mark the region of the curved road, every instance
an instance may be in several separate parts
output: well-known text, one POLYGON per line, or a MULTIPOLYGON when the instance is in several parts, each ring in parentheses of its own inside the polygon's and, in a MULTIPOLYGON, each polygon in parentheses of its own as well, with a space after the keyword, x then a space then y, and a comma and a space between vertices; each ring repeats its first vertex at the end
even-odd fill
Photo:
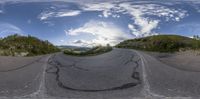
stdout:
MULTIPOLYGON (((3 67, 3 62, 1 61, 0 72, 0 94, 3 99, 11 98, 22 99, 22 98, 29 99, 31 98, 36 99, 104 99, 130 99, 141 98, 156 99, 167 98, 171 97, 180 99, 195 97, 200 97, 200 72, 185 71, 177 69, 167 65, 144 53, 143 52, 125 49, 115 49, 108 53, 96 56, 84 57, 80 57, 68 56, 61 53, 57 53, 53 55, 49 55, 38 57, 28 60, 25 62, 20 61, 7 67, 6 68, 6 63, 3 67)), ((7 59, 0 57, 0 60, 7 59)))
POLYGON ((112 99, 120 98, 139 97, 143 95, 141 90, 143 86, 142 81, 141 69, 140 64, 140 59, 132 50, 126 50, 116 49, 111 52, 104 54, 96 56, 86 57, 79 57, 67 56, 60 53, 53 56, 49 61, 50 65, 47 69, 46 80, 46 86, 48 94, 52 96, 57 97, 61 96, 85 99, 107 98, 112 99))

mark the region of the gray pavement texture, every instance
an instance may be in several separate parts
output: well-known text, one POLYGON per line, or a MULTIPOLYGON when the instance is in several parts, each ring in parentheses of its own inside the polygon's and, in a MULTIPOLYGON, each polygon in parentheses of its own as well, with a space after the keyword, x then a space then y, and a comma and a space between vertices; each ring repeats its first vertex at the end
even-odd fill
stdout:
POLYGON ((112 99, 120 98, 137 97, 141 96, 142 82, 140 73, 141 69, 139 66, 140 64, 140 58, 131 51, 127 50, 128 51, 120 50, 114 50, 112 52, 97 56, 87 57, 77 57, 67 56, 62 54, 58 54, 52 57, 50 61, 50 65, 47 69, 46 82, 50 82, 46 84, 48 94, 52 96, 59 97, 61 96, 70 98, 71 97, 81 99, 94 99, 99 97, 102 98, 108 98, 112 99))
POLYGON ((43 66, 45 62, 46 64, 45 58, 46 60, 46 56, 42 56, 38 57, 27 58, 19 57, 0 57, 1 60, 0 61, 1 63, 0 68, 0 96, 5 97, 9 97, 7 98, 14 97, 23 96, 31 94, 37 91, 39 87, 41 79, 41 74, 43 70, 43 66), (22 61, 23 60, 25 61, 22 61))
POLYGON ((200 72, 194 71, 192 71, 192 69, 187 70, 185 69, 178 69, 177 67, 169 66, 159 61, 152 57, 141 52, 140 53, 142 57, 143 63, 145 67, 145 72, 147 75, 148 84, 149 84, 151 92, 155 93, 158 95, 168 97, 199 97, 196 99, 200 98, 200 72))
POLYGON ((42 56, 25 58, 19 57, 0 57, 0 99, 200 99, 200 72, 194 71, 185 71, 168 65, 164 63, 159 61, 155 58, 142 52, 133 50, 125 49, 114 49, 113 51, 100 55, 95 56, 83 57, 78 57, 65 55, 61 53, 57 53, 55 54, 42 56))

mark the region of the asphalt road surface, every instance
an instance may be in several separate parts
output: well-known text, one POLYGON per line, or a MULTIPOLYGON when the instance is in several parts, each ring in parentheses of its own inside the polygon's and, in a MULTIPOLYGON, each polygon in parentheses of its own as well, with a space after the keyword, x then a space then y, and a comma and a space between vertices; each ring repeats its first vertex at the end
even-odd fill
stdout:
POLYGON ((128 99, 134 97, 139 97, 143 95, 141 90, 143 86, 141 76, 140 58, 134 53, 130 50, 123 50, 117 49, 113 51, 102 55, 87 57, 77 57, 67 56, 60 53, 53 56, 49 61, 50 64, 47 69, 46 82, 47 94, 54 97, 63 97, 83 99, 103 99, 101 98, 108 99, 115 99, 119 98, 128 99))
POLYGON ((68 99, 137 99, 141 99, 145 98, 150 99, 161 99, 165 98, 169 99, 173 98, 178 99, 198 99, 200 96, 200 72, 186 71, 177 69, 167 65, 144 53, 143 52, 125 49, 114 49, 113 51, 101 55, 85 57, 80 57, 68 56, 61 53, 57 53, 52 55, 47 55, 33 58, 29 59, 14 59, 10 57, 0 57, 0 99, 68 99), (12 61, 8 61, 11 59, 12 61))
POLYGON ((48 63, 47 62, 50 56, 48 54, 47 56, 31 57, 27 58, 19 57, 0 57, 0 98, 6 98, 10 99, 11 97, 14 98, 30 96, 38 93, 38 89, 40 88, 41 82, 42 82, 44 78, 43 74, 44 72, 44 68, 46 68, 48 63))

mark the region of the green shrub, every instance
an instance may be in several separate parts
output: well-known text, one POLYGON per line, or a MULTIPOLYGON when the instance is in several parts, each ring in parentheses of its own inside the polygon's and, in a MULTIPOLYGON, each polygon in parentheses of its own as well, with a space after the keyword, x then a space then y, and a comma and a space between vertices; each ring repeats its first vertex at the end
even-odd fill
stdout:
POLYGON ((67 50, 64 51, 64 54, 78 56, 89 56, 96 55, 108 52, 112 50, 112 47, 109 45, 105 46, 98 46, 94 47, 89 50, 85 51, 81 51, 67 50))
POLYGON ((155 35, 157 36, 152 36, 141 38, 134 39, 128 40, 122 42, 117 45, 116 46, 116 47, 123 48, 130 48, 134 49, 150 51, 165 52, 175 52, 180 50, 181 49, 200 49, 200 40, 192 39, 187 37, 175 35, 155 35))

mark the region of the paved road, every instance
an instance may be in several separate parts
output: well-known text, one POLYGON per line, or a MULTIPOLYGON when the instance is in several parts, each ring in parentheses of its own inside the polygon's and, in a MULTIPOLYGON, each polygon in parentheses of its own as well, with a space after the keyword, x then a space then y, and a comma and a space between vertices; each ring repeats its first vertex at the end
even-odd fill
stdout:
POLYGON ((37 93, 41 83, 42 79, 44 79, 42 75, 42 74, 44 71, 44 66, 45 68, 47 64, 46 60, 48 59, 49 55, 45 55, 47 56, 31 57, 27 58, 17 57, 0 57, 0 94, 1 98, 6 97, 10 98, 13 97, 29 96, 32 94, 37 93))
POLYGON ((194 99, 199 99, 200 97, 200 72, 194 71, 196 70, 192 71, 191 69, 187 70, 179 69, 175 67, 171 66, 169 66, 144 53, 142 52, 137 52, 139 56, 141 56, 142 63, 144 68, 143 69, 145 77, 145 79, 144 77, 146 83, 145 85, 149 87, 149 94, 160 97, 188 97, 186 98, 197 97, 194 99))
POLYGON ((55 55, 49 60, 50 64, 47 69, 46 80, 46 86, 48 95, 56 97, 69 97, 81 99, 118 99, 116 98, 125 99, 132 99, 132 97, 140 97, 143 95, 142 90, 143 85, 142 83, 142 79, 140 63, 140 58, 133 51, 129 50, 114 49, 114 51, 101 55, 89 57, 77 57, 67 56, 60 53, 55 55))
MULTIPOLYGON (((4 99, 8 99, 12 98, 21 99, 23 98, 27 99, 31 98, 36 99, 100 99, 133 99, 138 98, 159 99, 173 97, 180 99, 195 97, 200 97, 200 72, 185 71, 169 66, 142 52, 132 50, 124 49, 114 49, 113 51, 100 55, 96 56, 84 57, 76 57, 64 55, 60 53, 33 58, 26 62, 20 62, 15 65, 6 67, 7 66, 0 66, 3 69, 0 69, 0 95, 4 99)), ((1 61, 3 59, 0 57, 1 61)))

